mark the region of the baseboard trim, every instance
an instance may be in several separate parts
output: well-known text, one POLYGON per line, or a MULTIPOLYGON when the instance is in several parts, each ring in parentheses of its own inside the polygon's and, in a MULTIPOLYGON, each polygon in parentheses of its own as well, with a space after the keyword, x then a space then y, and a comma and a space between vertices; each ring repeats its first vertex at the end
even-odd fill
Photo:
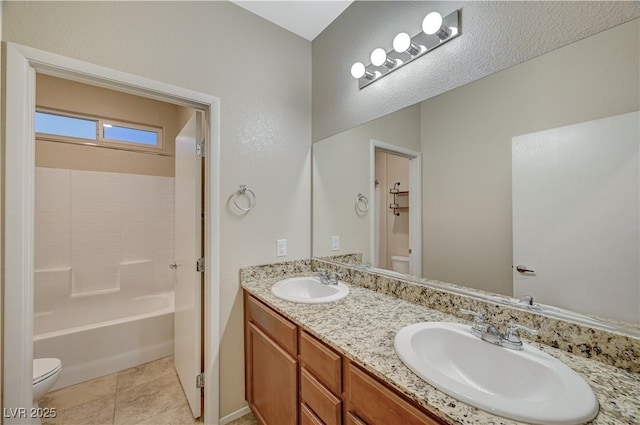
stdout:
POLYGON ((221 418, 220 417, 219 424, 221 425, 225 425, 251 412, 249 406, 246 406, 232 413, 221 418))

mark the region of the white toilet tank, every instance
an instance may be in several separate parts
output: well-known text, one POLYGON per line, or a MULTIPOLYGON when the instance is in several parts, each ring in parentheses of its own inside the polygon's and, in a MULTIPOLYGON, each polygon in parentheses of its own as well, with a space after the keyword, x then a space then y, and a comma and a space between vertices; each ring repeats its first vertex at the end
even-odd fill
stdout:
POLYGON ((409 274, 409 257, 405 256, 392 256, 391 259, 392 270, 403 274, 409 274))

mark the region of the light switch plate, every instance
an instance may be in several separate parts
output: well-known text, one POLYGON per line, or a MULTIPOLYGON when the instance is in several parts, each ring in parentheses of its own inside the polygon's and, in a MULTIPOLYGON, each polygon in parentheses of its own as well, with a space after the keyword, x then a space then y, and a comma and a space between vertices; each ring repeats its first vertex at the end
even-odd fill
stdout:
POLYGON ((332 236, 331 246, 331 250, 334 251, 338 251, 340 243, 339 242, 339 236, 332 236))
POLYGON ((277 257, 282 257, 287 255, 287 239, 278 239, 277 242, 277 257))

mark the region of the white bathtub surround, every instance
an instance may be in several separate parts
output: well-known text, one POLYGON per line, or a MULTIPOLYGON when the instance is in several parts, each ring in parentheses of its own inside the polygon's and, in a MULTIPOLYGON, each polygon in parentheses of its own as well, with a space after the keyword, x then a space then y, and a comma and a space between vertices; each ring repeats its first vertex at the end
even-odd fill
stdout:
MULTIPOLYGON (((68 170, 70 177, 70 205, 72 296, 115 291, 119 290, 119 269, 118 265, 121 260, 122 204, 122 192, 123 188, 122 175, 117 173, 92 172, 68 170)), ((36 179, 36 187, 41 184, 48 185, 47 183, 36 179)), ((40 207, 40 200, 36 197, 36 212, 40 207)), ((38 243, 38 228, 36 224, 36 247, 38 243)), ((38 269, 38 260, 36 256, 36 269, 38 269)))
POLYGON ((136 296, 173 289, 173 272, 167 267, 173 260, 173 177, 164 177, 46 168, 37 167, 36 172, 36 213, 35 224, 36 250, 35 261, 36 283, 35 295, 37 313, 40 297, 50 298, 52 290, 57 296, 76 297, 124 290, 136 296), (71 282, 64 281, 60 272, 69 268, 71 282), (53 286, 41 292, 39 284, 53 286))
POLYGON ((173 297, 174 273, 169 267, 174 255, 173 219, 174 178, 165 177, 36 167, 34 331, 34 353, 36 357, 59 357, 65 366, 55 388, 59 388, 169 355, 173 354, 173 297))

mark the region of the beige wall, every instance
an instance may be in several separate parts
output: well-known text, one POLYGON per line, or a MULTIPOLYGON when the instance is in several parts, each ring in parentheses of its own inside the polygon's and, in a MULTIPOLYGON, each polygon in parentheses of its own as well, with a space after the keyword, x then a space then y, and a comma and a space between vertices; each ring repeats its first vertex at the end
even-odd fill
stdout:
POLYGON ((372 259, 370 236, 371 230, 371 213, 357 214, 354 205, 358 193, 365 194, 373 208, 373 196, 370 183, 370 164, 374 159, 370 157, 370 143, 372 139, 417 151, 420 151, 420 104, 401 110, 324 140, 313 144, 313 203, 314 207, 313 224, 313 256, 325 256, 349 253, 363 253, 363 263, 370 263, 372 259), (340 236, 340 251, 331 251, 331 238, 334 234, 340 236))
POLYGON ((505 294, 512 294, 511 145, 511 137, 637 110, 640 104, 639 20, 635 20, 426 101, 422 103, 423 206, 423 273, 428 277, 505 294))
POLYGON ((317 141, 463 85, 640 16, 640 9, 636 1, 599 1, 458 1, 356 1, 313 41, 313 140, 317 141), (381 47, 391 50, 393 37, 399 32, 418 33, 424 16, 434 10, 446 14, 461 8, 462 34, 451 42, 363 89, 359 90, 349 71, 355 61, 369 62, 369 55, 374 48, 381 47))
POLYGON ((226 415, 244 406, 243 369, 242 308, 238 271, 241 266, 310 257, 310 210, 311 44, 229 2, 6 2, 3 15, 2 39, 18 43, 212 95, 220 98, 221 182, 221 248, 220 328, 222 338, 220 358, 222 386, 220 395, 221 415, 226 415), (246 184, 256 193, 257 205, 248 215, 236 216, 227 206, 227 200, 240 184, 246 184), (288 238, 288 257, 276 258, 276 239, 288 238))
POLYGON ((162 153, 169 156, 162 156, 80 145, 63 144, 37 139, 36 148, 36 166, 41 167, 113 172, 168 176, 174 176, 174 164, 175 138, 179 131, 181 115, 194 113, 191 109, 146 98, 40 74, 36 75, 36 107, 46 108, 96 117, 111 119, 163 128, 164 142, 162 153))

